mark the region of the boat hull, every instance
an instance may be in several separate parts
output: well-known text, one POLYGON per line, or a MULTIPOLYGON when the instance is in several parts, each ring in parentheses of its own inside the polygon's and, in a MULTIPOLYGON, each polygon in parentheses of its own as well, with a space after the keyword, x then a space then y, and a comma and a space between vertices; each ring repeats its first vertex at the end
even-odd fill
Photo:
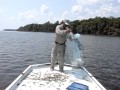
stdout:
POLYGON ((64 67, 64 73, 59 71, 59 66, 57 65, 56 64, 55 69, 54 71, 50 71, 49 66, 50 68, 50 63, 46 63, 48 64, 39 64, 31 65, 27 68, 12 82, 5 90, 48 90, 46 89, 53 90, 66 90, 67 87, 71 85, 71 84, 75 82, 78 83, 88 86, 89 90, 106 90, 100 83, 92 74, 87 71, 85 67, 77 68, 74 67, 68 64, 65 64, 64 67))

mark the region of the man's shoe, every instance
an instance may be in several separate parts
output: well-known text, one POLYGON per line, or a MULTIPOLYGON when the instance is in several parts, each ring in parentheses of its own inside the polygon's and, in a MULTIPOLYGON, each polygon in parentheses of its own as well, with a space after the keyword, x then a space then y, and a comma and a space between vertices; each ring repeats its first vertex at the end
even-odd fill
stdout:
POLYGON ((59 70, 60 72, 64 72, 64 70, 59 70))
POLYGON ((55 69, 51 68, 50 67, 50 71, 53 71, 55 69))

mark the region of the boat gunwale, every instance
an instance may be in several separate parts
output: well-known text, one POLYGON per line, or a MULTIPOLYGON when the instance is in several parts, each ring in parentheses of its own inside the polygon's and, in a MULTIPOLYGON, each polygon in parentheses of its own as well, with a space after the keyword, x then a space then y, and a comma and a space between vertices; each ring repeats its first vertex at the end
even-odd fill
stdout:
POLYGON ((32 71, 31 65, 29 66, 16 78, 5 90, 10 90, 19 85, 19 84, 25 76, 27 76, 29 73, 30 72, 32 71))
POLYGON ((102 85, 91 73, 84 67, 83 68, 85 71, 91 78, 102 90, 106 90, 102 85))

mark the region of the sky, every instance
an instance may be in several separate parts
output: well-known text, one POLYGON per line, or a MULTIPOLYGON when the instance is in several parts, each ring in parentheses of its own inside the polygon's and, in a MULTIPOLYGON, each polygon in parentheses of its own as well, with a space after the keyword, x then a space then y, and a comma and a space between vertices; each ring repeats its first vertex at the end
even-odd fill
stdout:
POLYGON ((24 26, 28 24, 34 23, 38 24, 42 24, 49 21, 52 23, 56 23, 54 22, 59 21, 66 19, 65 20, 67 19, 71 21, 78 20, 93 18, 97 16, 104 17, 109 17, 111 16, 116 17, 120 17, 120 0, 0 0, 0 30, 7 29, 17 29, 22 26, 24 26))

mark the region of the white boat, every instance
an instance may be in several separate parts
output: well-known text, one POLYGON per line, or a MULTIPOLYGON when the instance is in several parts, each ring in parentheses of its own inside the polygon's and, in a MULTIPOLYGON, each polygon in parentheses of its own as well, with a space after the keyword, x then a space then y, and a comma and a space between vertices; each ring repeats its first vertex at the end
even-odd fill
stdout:
POLYGON ((64 67, 64 72, 60 72, 59 70, 59 66, 57 65, 56 64, 55 69, 54 71, 50 71, 50 63, 46 63, 48 64, 39 64, 31 65, 26 69, 4 90, 66 90, 70 89, 68 87, 74 83, 78 83, 80 85, 84 85, 88 87, 88 89, 74 89, 77 90, 106 90, 102 85, 96 78, 95 80, 95 77, 87 71, 85 67, 78 68, 74 68, 74 67, 68 64, 65 64, 64 67))

